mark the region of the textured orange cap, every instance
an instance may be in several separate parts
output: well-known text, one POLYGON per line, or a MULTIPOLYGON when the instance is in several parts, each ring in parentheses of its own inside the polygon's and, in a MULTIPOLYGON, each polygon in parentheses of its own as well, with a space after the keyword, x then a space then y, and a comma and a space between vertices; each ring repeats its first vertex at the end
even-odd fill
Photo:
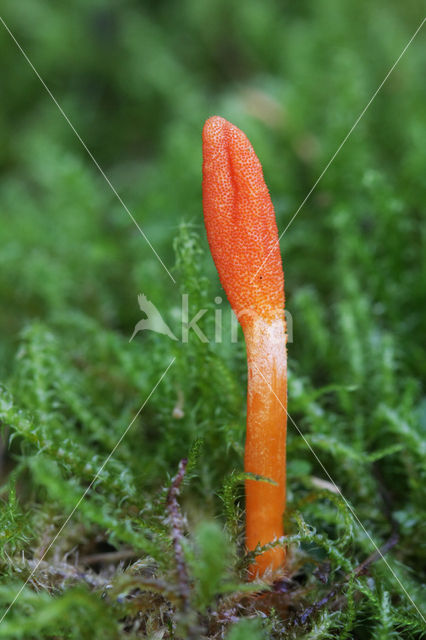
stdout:
MULTIPOLYGON (((284 279, 274 210, 264 178, 261 165, 247 137, 242 131, 222 117, 214 116, 206 121, 203 131, 203 204, 205 223, 209 245, 220 279, 230 303, 237 316, 248 309, 267 320, 282 316, 284 305, 284 279)), ((243 327, 250 320, 248 316, 239 318, 243 327)))

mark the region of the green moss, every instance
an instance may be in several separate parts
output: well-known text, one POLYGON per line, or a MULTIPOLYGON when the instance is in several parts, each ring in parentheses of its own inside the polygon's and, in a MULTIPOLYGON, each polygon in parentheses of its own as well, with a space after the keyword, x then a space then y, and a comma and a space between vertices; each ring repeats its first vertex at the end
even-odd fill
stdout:
POLYGON ((190 639, 335 638, 421 638, 424 634, 421 567, 426 565, 424 534, 426 472, 424 438, 426 423, 424 325, 425 292, 424 155, 425 50, 418 35, 282 238, 287 306, 294 324, 289 360, 288 510, 286 520, 289 578, 274 591, 261 584, 245 584, 243 469, 246 369, 242 334, 232 343, 229 310, 206 244, 201 207, 201 126, 207 117, 218 112, 245 130, 259 154, 282 232, 423 18, 416 2, 355 3, 326 0, 292 3, 272 0, 142 3, 125 0, 115 7, 101 0, 81 0, 58 7, 44 1, 4 0, 2 15, 173 276, 171 280, 1 24, 0 65, 3 87, 0 111, 0 294, 3 308, 0 317, 0 603, 4 610, 19 596, 0 625, 0 638, 111 638, 190 639), (170 485, 182 458, 190 459, 178 503, 188 593, 185 598, 167 502, 170 485), (137 304, 141 292, 154 304, 178 340, 146 330, 129 340, 143 314, 137 304), (181 294, 188 294, 188 320, 205 308, 198 325, 209 341, 202 343, 192 329, 182 344, 181 294), (394 534, 399 541, 361 572, 360 565, 394 534), (214 342, 217 310, 222 311, 222 342, 214 342))

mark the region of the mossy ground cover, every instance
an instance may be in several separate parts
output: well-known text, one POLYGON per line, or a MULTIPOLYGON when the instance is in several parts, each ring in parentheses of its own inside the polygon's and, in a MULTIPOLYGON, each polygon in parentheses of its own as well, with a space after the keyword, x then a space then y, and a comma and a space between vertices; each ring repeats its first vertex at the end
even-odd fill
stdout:
POLYGON ((173 283, 4 28, 0 25, 1 106, 0 111, 0 292, 1 554, 0 600, 3 611, 21 593, 0 625, 0 638, 152 638, 218 638, 256 640, 271 638, 421 638, 424 634, 422 587, 425 564, 425 434, 426 425, 424 311, 426 301, 425 224, 425 32, 419 33, 281 240, 288 306, 293 322, 293 340, 289 345, 289 407, 287 539, 289 558, 288 579, 268 590, 245 582, 243 476, 246 368, 243 339, 232 343, 226 303, 207 247, 201 211, 201 130, 204 120, 217 112, 247 132, 262 162, 282 232, 424 17, 417 2, 276 2, 161 2, 79 0, 59 5, 42 0, 3 1, 1 14, 172 274, 173 283), (190 317, 207 308, 199 323, 207 343, 190 330, 188 343, 146 330, 128 342, 141 315, 136 297, 141 292, 155 304, 175 335, 181 337, 181 295, 187 294, 190 317), (214 341, 216 310, 224 312, 222 342, 214 341))

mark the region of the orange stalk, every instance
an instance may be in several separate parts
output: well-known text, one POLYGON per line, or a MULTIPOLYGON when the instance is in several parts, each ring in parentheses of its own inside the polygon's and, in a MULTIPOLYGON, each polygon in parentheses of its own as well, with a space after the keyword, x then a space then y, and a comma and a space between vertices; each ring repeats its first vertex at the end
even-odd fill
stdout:
MULTIPOLYGON (((265 545, 282 536, 285 505, 285 483, 287 380, 285 320, 284 315, 284 281, 274 209, 264 179, 261 165, 250 143, 244 133, 223 118, 215 116, 206 121, 203 131, 203 203, 205 222, 210 249, 224 289, 244 332, 248 364, 247 423, 244 470, 271 479, 274 484, 250 479, 246 480, 246 544, 248 550, 254 550, 258 544, 265 545)), ((283 547, 276 547, 257 556, 249 571, 251 578, 283 568, 285 553, 283 547)))

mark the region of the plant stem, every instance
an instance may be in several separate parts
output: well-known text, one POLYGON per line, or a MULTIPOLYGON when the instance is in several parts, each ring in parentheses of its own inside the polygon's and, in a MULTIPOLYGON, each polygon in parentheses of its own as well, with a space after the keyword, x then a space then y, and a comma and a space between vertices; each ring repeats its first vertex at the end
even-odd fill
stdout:
MULTIPOLYGON (((246 542, 248 550, 254 550, 258 544, 264 545, 284 535, 283 518, 285 507, 286 477, 287 372, 286 357, 286 340, 284 318, 268 321, 258 318, 244 327, 246 343, 248 366, 247 428, 245 452, 245 471, 263 476, 273 482, 246 480, 246 542)), ((276 547, 258 556, 249 570, 251 579, 264 574, 268 569, 273 571, 283 566, 286 554, 282 547, 276 547)))

